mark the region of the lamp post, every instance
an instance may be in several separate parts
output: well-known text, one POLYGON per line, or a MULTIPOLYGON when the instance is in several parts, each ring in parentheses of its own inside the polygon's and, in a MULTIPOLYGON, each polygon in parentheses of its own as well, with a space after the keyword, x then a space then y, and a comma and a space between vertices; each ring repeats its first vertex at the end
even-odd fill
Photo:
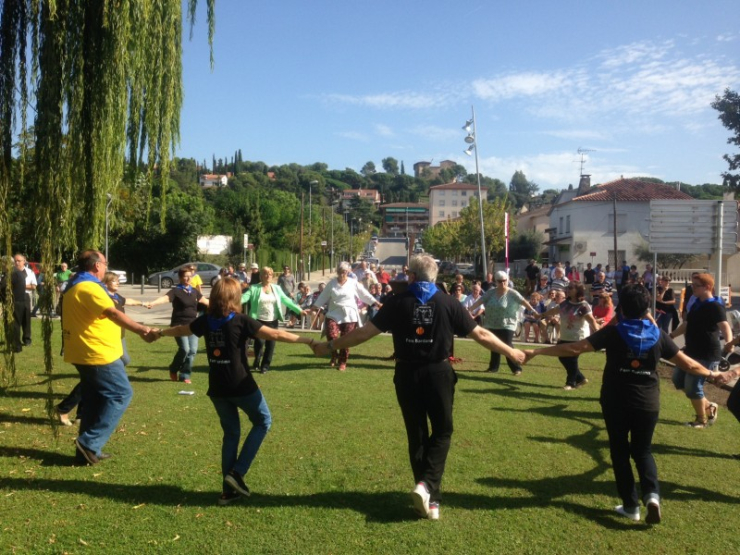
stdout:
POLYGON ((309 241, 308 266, 308 275, 310 280, 311 265, 313 244, 312 241, 312 184, 318 184, 319 181, 313 180, 309 182, 309 220, 308 224, 309 230, 308 229, 309 241))
POLYGON ((330 268, 333 269, 334 267, 334 203, 334 189, 332 186, 331 191, 330 215, 331 221, 331 229, 330 262, 330 268))
POLYGON ((481 181, 479 169, 477 142, 477 133, 474 107, 471 105, 472 116, 470 120, 467 120, 463 128, 468 134, 464 140, 470 146, 463 152, 470 156, 475 152, 475 162, 477 179, 479 206, 480 229, 481 237, 481 252, 483 268, 483 275, 485 276, 488 270, 486 253, 485 234, 484 229, 483 210, 482 206, 483 200, 481 190, 481 181))
POLYGON ((113 196, 111 193, 107 193, 107 199, 108 199, 105 210, 105 257, 108 262, 108 248, 109 240, 108 242, 109 232, 109 209, 112 202, 113 196))

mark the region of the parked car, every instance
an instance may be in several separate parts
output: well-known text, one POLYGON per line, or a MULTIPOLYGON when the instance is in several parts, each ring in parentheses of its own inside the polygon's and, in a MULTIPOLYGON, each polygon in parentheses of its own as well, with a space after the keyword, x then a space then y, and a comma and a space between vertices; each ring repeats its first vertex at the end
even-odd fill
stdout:
POLYGON ((443 275, 454 275, 457 271, 457 266, 454 262, 448 261, 442 261, 439 265, 439 273, 443 275))
POLYGON ((469 277, 474 276, 475 272, 475 268, 474 264, 468 263, 457 263, 457 272, 464 276, 469 277))
POLYGON ((157 272, 148 276, 147 280, 150 285, 157 285, 161 275, 161 283, 162 287, 169 288, 179 282, 178 273, 179 269, 186 265, 196 265, 196 274, 200 276, 204 284, 209 284, 212 286, 216 281, 221 267, 214 264, 202 262, 189 262, 177 266, 177 267, 167 271, 157 272))

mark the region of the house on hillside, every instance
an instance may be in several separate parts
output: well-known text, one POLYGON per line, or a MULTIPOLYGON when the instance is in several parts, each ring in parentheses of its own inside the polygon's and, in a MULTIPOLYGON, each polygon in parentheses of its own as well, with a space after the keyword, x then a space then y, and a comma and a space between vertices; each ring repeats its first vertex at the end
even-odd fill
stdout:
POLYGON ((203 188, 217 187, 223 187, 227 186, 229 178, 234 175, 230 172, 226 174, 202 174, 199 179, 200 186, 203 188))
POLYGON ((469 205, 471 198, 477 197, 478 193, 478 189, 477 185, 459 182, 453 182, 451 183, 430 187, 429 192, 429 225, 433 226, 442 221, 458 218, 461 210, 469 205))
POLYGON ((545 243, 549 248, 549 258, 550 262, 565 261, 584 267, 589 262, 615 265, 626 260, 629 264, 636 263, 635 247, 647 242, 649 237, 650 200, 692 200, 692 197, 670 185, 623 178, 593 187, 590 186, 590 176, 582 175, 578 189, 562 191, 550 209, 548 234, 550 239, 545 243), (615 261, 614 244, 615 206, 616 216, 617 255, 615 261))
POLYGON ((381 196, 379 191, 375 189, 349 189, 342 191, 342 204, 344 209, 349 206, 349 202, 354 198, 358 197, 371 203, 376 208, 381 204, 381 196))
POLYGON ((414 171, 414 175, 417 179, 422 177, 427 178, 438 177, 441 171, 446 168, 452 168, 457 164, 453 161, 445 160, 440 162, 440 166, 432 166, 430 162, 422 161, 415 163, 413 167, 414 171))

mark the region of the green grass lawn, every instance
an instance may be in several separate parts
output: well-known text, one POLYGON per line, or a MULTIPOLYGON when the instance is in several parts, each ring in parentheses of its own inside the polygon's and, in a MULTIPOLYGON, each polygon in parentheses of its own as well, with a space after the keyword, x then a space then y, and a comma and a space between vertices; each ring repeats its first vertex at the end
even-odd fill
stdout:
MULTIPOLYGON (((407 460, 405 433, 393 391, 391 362, 382 359, 392 351, 390 338, 383 336, 352 350, 347 373, 329 369, 328 360, 314 358, 306 347, 278 344, 272 372, 257 378, 272 410, 273 426, 246 480, 254 494, 226 508, 215 505, 220 491, 220 426, 206 392, 207 379, 204 354, 198 354, 192 387, 168 381, 167 367, 176 348, 172 338, 149 345, 135 337, 129 338, 134 399, 105 450, 114 456, 94 467, 73 467, 75 428, 61 428, 56 440, 46 420, 47 379, 43 373, 39 325, 35 322, 35 344, 18 356, 18 385, 0 394, 0 552, 5 553, 440 553, 729 553, 737 550, 737 522, 740 507, 740 463, 729 456, 740 450, 740 426, 724 409, 711 430, 690 430, 681 425, 693 416, 688 401, 664 382, 661 417, 654 443, 663 491, 663 523, 652 528, 615 517, 611 509, 618 504, 598 401, 603 354, 581 356, 581 364, 591 383, 579 391, 563 392, 565 373, 556 359, 538 358, 516 379, 504 367, 498 375, 485 374, 488 352, 468 341, 456 341, 456 355, 461 357, 455 407, 455 432, 444 481, 440 522, 418 520, 407 496, 414 484, 407 460), (182 388, 195 390, 194 396, 177 395, 182 388)), ((77 383, 77 372, 58 358, 53 381, 55 403, 77 383)))

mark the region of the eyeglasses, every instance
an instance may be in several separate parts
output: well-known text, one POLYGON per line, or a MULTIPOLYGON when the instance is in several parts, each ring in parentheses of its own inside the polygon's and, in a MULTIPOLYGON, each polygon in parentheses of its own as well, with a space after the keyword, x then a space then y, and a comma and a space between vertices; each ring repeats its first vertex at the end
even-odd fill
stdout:
POLYGON ((505 279, 503 280, 496 280, 497 283, 505 283, 508 281, 505 279))

